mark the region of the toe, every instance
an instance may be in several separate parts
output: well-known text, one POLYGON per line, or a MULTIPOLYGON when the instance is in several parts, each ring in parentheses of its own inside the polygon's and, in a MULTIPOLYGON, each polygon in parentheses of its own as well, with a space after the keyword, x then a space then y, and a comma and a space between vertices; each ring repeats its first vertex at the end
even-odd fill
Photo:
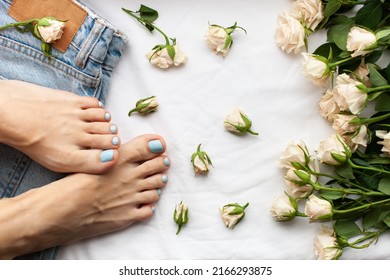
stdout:
POLYGON ((120 138, 119 136, 110 134, 105 135, 95 134, 88 134, 83 136, 80 141, 80 145, 85 148, 96 149, 100 149, 104 150, 109 149, 115 149, 119 148, 121 143, 120 138))
POLYGON ((114 124, 106 122, 86 122, 85 125, 84 131, 91 134, 118 134, 118 127, 114 124))
POLYGON ((137 185, 137 190, 140 192, 148 190, 154 190, 163 188, 168 182, 168 177, 166 174, 160 173, 161 174, 156 174, 140 181, 141 183, 137 185))
POLYGON ((87 150, 82 150, 77 153, 78 160, 76 159, 73 161, 81 163, 78 166, 77 164, 73 165, 74 169, 73 172, 79 172, 95 174, 100 174, 105 172, 114 167, 118 160, 119 156, 117 149, 97 150, 99 149, 91 149, 87 150))
POLYGON ((79 106, 81 109, 98 108, 103 108, 104 106, 102 102, 95 98, 86 96, 83 96, 79 98, 79 106))
POLYGON ((138 195, 137 199, 139 204, 142 205, 149 204, 153 204, 157 202, 159 200, 160 196, 156 190, 149 190, 147 191, 146 191, 138 193, 138 195))
POLYGON ((106 110, 102 108, 89 108, 84 110, 83 111, 82 109, 80 118, 84 121, 89 122, 109 122, 111 119, 111 114, 106 110))
POLYGON ((166 144, 163 138, 158 135, 149 134, 145 135, 142 135, 133 139, 133 140, 122 145, 121 150, 121 160, 133 163, 137 162, 141 162, 149 160, 159 156, 166 150, 166 144))
POLYGON ((153 175, 158 173, 162 173, 166 171, 169 167, 168 165, 167 167, 166 160, 167 158, 164 154, 153 159, 144 162, 138 166, 138 170, 141 177, 141 178, 145 178, 153 175))

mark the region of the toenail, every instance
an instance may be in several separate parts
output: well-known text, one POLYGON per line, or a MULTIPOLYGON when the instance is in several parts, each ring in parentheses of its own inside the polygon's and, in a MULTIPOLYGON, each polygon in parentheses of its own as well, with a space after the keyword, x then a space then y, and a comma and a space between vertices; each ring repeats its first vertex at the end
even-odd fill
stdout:
POLYGON ((148 142, 149 147, 152 153, 158 154, 159 153, 163 152, 163 147, 161 142, 159 141, 161 140, 152 140, 148 142))
POLYGON ((168 181, 168 177, 166 175, 162 175, 162 179, 163 183, 167 183, 168 181))
POLYGON ((116 146, 119 144, 119 137, 115 136, 114 138, 113 136, 112 143, 115 147, 116 146))
POLYGON ((166 167, 169 167, 170 165, 170 161, 166 156, 164 159, 164 163, 166 167))
POLYGON ((162 190, 160 189, 155 190, 157 191, 158 196, 161 196, 162 192, 162 190))
POLYGON ((104 104, 100 101, 99 100, 98 105, 99 107, 103 108, 104 106, 104 104))
POLYGON ((107 162, 112 161, 114 156, 114 150, 104 150, 106 151, 102 151, 100 155, 100 161, 104 163, 107 162))
POLYGON ((111 125, 110 126, 110 131, 113 135, 114 134, 117 132, 117 126, 113 124, 111 125))
POLYGON ((156 211, 156 207, 155 209, 154 205, 151 209, 153 213, 156 211))
POLYGON ((111 117, 110 113, 106 112, 104 118, 106 118, 104 119, 108 121, 112 118, 111 117))

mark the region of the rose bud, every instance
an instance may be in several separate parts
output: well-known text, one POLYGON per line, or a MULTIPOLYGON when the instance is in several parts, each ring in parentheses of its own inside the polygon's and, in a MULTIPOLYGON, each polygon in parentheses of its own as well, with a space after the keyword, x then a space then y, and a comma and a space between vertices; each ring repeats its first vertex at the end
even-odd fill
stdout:
POLYGON ((318 198, 318 197, 312 194, 312 196, 311 194, 306 202, 304 211, 305 215, 309 218, 309 223, 322 220, 331 219, 333 215, 333 208, 330 202, 326 200, 318 198))
POLYGON ((271 210, 271 214, 274 220, 278 221, 279 222, 289 221, 295 218, 297 214, 297 212, 298 206, 296 201, 291 197, 287 195, 283 195, 276 199, 273 204, 271 210))
POLYGON ((370 31, 360 27, 355 26, 350 29, 350 30, 348 34, 346 47, 349 52, 353 52, 351 54, 352 57, 363 56, 373 51, 373 49, 377 46, 377 42, 375 34, 370 31))
POLYGON ((176 233, 177 234, 179 234, 181 230, 182 226, 188 222, 188 206, 181 201, 178 205, 176 205, 173 217, 173 218, 177 225, 178 223, 178 229, 176 233))
POLYGON ((342 250, 339 244, 335 233, 333 229, 326 226, 322 225, 318 233, 315 238, 314 242, 315 254, 319 260, 335 260, 339 259, 342 254, 342 250))
POLYGON ((195 174, 198 174, 207 175, 209 171, 210 165, 212 165, 211 159, 210 158, 206 152, 200 150, 200 148, 201 144, 199 144, 196 152, 192 154, 191 160, 195 174))
POLYGON ((243 111, 239 108, 235 108, 234 110, 227 115, 224 121, 224 126, 226 130, 237 134, 243 135, 248 132, 249 133, 254 135, 258 135, 258 133, 252 131, 250 128, 252 126, 252 122, 243 111))
POLYGON ((317 152, 317 155, 320 162, 335 166, 341 165, 345 163, 350 158, 351 154, 351 150, 342 138, 342 137, 337 134, 334 134, 329 137, 323 141, 321 141, 317 152))
POLYGON ((138 100, 136 103, 136 107, 133 109, 129 111, 128 115, 129 117, 132 113, 137 111, 139 113, 143 115, 144 115, 148 114, 157 110, 159 105, 157 101, 155 96, 151 96, 146 98, 138 100))
POLYGON ((43 17, 45 18, 40 19, 36 25, 35 27, 36 29, 34 33, 45 43, 49 44, 55 41, 60 39, 62 37, 64 26, 65 28, 65 23, 64 21, 60 21, 54 18, 48 17, 43 17))
POLYGON ((172 66, 178 66, 182 64, 185 64, 187 60, 187 56, 175 45, 156 45, 151 51, 146 54, 146 57, 149 59, 150 63, 157 67, 165 69, 166 68, 168 68, 172 66))
POLYGON ((225 205, 220 209, 222 217, 224 223, 227 228, 232 229, 244 218, 245 214, 245 210, 249 204, 250 203, 246 203, 243 207, 236 203, 232 203, 234 204, 229 204, 225 205))

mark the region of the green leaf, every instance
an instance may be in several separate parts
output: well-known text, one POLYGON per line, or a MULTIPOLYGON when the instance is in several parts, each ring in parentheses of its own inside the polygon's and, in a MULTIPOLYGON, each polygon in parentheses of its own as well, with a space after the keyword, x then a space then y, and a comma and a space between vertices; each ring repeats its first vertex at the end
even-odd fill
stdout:
POLYGON ((336 13, 341 7, 342 5, 340 1, 338 0, 329 0, 325 7, 325 8, 323 13, 324 17, 329 17, 336 13))
POLYGON ((336 173, 340 176, 347 179, 355 179, 355 176, 354 176, 352 167, 350 165, 344 164, 346 165, 342 165, 336 168, 336 173))
POLYGON ((383 178, 379 181, 378 190, 381 192, 387 195, 390 195, 390 178, 383 178))
POLYGON ((157 11, 153 9, 142 4, 141 3, 140 9, 136 12, 139 12, 141 19, 148 22, 149 23, 153 23, 158 17, 159 16, 157 11))
POLYGON ((367 230, 373 227, 375 227, 381 222, 382 218, 380 217, 381 211, 381 209, 377 208, 375 208, 365 214, 362 218, 362 225, 364 230, 367 230))
POLYGON ((354 24, 354 20, 349 18, 345 16, 340 16, 336 18, 331 22, 335 25, 329 27, 327 37, 328 35, 328 41, 330 42, 334 42, 337 46, 340 49, 346 51, 347 37, 350 30, 354 24))
POLYGON ((371 64, 367 64, 369 71, 370 76, 370 80, 374 88, 375 87, 379 87, 388 85, 388 83, 386 79, 382 76, 374 66, 374 65, 370 63, 371 64))
POLYGON ((340 220, 335 222, 334 227, 335 232, 340 236, 348 239, 352 237, 358 236, 358 235, 362 234, 362 231, 361 230, 354 222, 350 221, 340 221, 340 220))
POLYGON ((390 110, 390 96, 388 93, 384 93, 380 95, 376 100, 375 110, 379 112, 389 112, 390 110))
POLYGON ((382 221, 386 224, 387 227, 390 227, 390 213, 388 213, 383 219, 382 221))
POLYGON ((356 13, 355 22, 358 25, 360 25, 368 28, 372 30, 374 30, 379 26, 377 25, 381 22, 382 16, 382 10, 383 4, 378 0, 370 0, 372 1, 367 1, 365 5, 356 13))
POLYGON ((329 201, 330 199, 330 201, 339 199, 345 196, 346 195, 342 192, 338 191, 335 188, 335 191, 325 190, 321 190, 319 193, 320 196, 325 199, 329 201))

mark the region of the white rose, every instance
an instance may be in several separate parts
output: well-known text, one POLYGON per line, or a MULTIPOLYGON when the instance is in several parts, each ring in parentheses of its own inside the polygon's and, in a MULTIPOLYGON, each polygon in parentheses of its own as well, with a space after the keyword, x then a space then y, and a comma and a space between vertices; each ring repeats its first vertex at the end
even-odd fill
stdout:
POLYGON ((164 48, 158 51, 152 50, 146 54, 146 56, 150 61, 152 64, 160 68, 164 68, 164 69, 168 68, 172 66, 178 66, 186 63, 187 59, 186 55, 175 45, 173 47, 175 51, 174 59, 173 61, 169 54, 167 47, 164 48))
POLYGON ((291 13, 292 16, 304 23, 305 26, 313 31, 315 30, 317 26, 321 23, 324 18, 323 13, 323 5, 321 0, 297 0, 292 4, 291 13))
POLYGON ((245 214, 245 210, 249 203, 248 203, 243 206, 238 205, 240 204, 234 203, 232 204, 228 204, 223 206, 220 210, 223 222, 227 228, 232 229, 244 218, 245 214))
POLYGON ((332 210, 332 205, 327 200, 321 199, 316 196, 314 194, 310 195, 306 202, 304 210, 305 215, 309 218, 309 222, 313 222, 326 219, 330 219, 333 215, 332 210))
POLYGON ((191 163, 192 163, 195 174, 207 175, 209 173, 210 167, 212 164, 211 160, 207 153, 203 151, 200 149, 201 145, 201 144, 199 144, 196 152, 192 154, 191 159, 191 163))
POLYGON ((381 150, 383 152, 388 156, 390 156, 390 132, 383 130, 376 130, 375 132, 377 137, 383 140, 384 141, 378 141, 377 143, 383 146, 381 150))
POLYGON ((352 135, 348 135, 348 134, 342 136, 346 143, 350 148, 351 152, 355 152, 359 146, 367 147, 368 139, 367 126, 365 125, 361 125, 352 135))
POLYGON ((348 158, 350 151, 347 150, 347 145, 341 137, 337 134, 333 134, 325 140, 320 143, 317 153, 317 155, 320 161, 327 164, 336 166, 345 163, 348 158))
POLYGON ((293 219, 296 216, 297 212, 296 206, 292 205, 290 198, 286 195, 285 195, 278 197, 274 202, 270 211, 273 219, 277 221, 283 222, 284 221, 289 221, 293 219))
POLYGON ((39 34, 41 38, 44 42, 49 44, 61 38, 63 34, 63 30, 65 26, 65 22, 49 18, 43 18, 38 22, 37 27, 39 34))
POLYGON ((234 133, 242 135, 248 132, 249 133, 254 135, 258 135, 258 133, 254 132, 250 129, 252 125, 252 122, 244 112, 242 109, 238 108, 234 108, 225 118, 224 122, 224 126, 226 130, 234 133))
POLYGON ((293 167, 291 163, 294 162, 300 163, 304 166, 306 166, 310 160, 309 157, 309 153, 305 143, 301 140, 300 143, 296 143, 292 142, 288 144, 284 151, 282 153, 279 159, 279 165, 280 167, 289 168, 293 167))
POLYGON ((136 107, 129 111, 128 115, 129 117, 132 113, 137 111, 138 112, 141 114, 145 115, 155 111, 157 111, 159 105, 155 96, 151 96, 143 99, 141 99, 136 102, 136 107))
POLYGON ((339 107, 343 111, 349 111, 353 114, 357 114, 363 110, 366 106, 368 94, 360 90, 356 87, 363 84, 351 78, 347 74, 343 73, 336 78, 336 85, 333 91, 335 101, 339 107))
POLYGON ((302 62, 303 68, 303 72, 304 76, 308 78, 311 81, 317 86, 325 86, 328 82, 330 74, 330 70, 326 62, 325 61, 326 59, 320 56, 308 53, 302 53, 303 57, 304 58, 302 62))
POLYGON ((292 168, 290 168, 287 172, 285 176, 285 182, 287 186, 287 192, 291 197, 295 199, 299 199, 306 198, 312 192, 313 188, 310 184, 308 184, 301 179, 303 178, 298 177, 296 173, 297 172, 301 172, 301 177, 305 176, 311 180, 312 182, 316 182, 317 180, 317 176, 308 174, 308 173, 302 170, 297 171, 296 169, 292 168))
POLYGON ((367 87, 371 87, 372 86, 369 75, 369 71, 368 66, 364 63, 362 62, 357 69, 353 72, 367 87))
POLYGON ((228 36, 226 29, 218 26, 209 26, 208 30, 206 34, 206 38, 209 48, 213 50, 215 53, 220 54, 224 57, 228 54, 230 47, 232 43, 230 34, 228 36))
POLYGON ((372 50, 368 50, 366 49, 370 47, 376 45, 376 35, 371 32, 363 28, 354 26, 355 27, 352 27, 348 34, 346 47, 348 51, 352 52, 351 56, 353 57, 362 56, 371 52, 372 52, 372 50))
POLYGON ((275 36, 276 44, 284 51, 289 54, 292 53, 296 54, 301 53, 305 46, 305 32, 304 28, 300 22, 286 12, 278 16, 278 21, 275 36))
POLYGON ((337 260, 342 254, 342 250, 341 250, 339 245, 334 230, 324 225, 322 225, 319 231, 314 240, 314 245, 315 253, 319 261, 320 260, 337 260))
POLYGON ((333 121, 332 128, 334 129, 342 136, 346 134, 348 134, 353 133, 357 131, 359 127, 359 125, 351 124, 349 123, 358 116, 354 115, 344 114, 336 114, 334 118, 334 123, 333 121))
POLYGON ((320 114, 326 119, 330 122, 334 122, 334 116, 340 112, 340 109, 335 101, 333 91, 329 89, 322 96, 320 100, 319 105, 320 114))

